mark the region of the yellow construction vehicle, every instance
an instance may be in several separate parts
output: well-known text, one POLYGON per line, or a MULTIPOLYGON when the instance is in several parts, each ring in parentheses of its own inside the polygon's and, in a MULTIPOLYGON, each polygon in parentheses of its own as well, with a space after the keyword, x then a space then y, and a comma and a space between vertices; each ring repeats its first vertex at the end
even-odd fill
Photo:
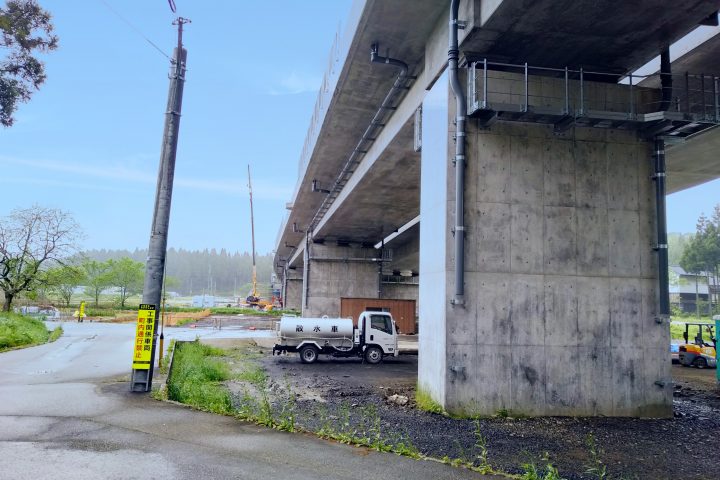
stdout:
POLYGON ((679 346, 679 361, 682 366, 693 366, 699 368, 717 368, 717 362, 716 355, 717 341, 714 330, 714 325, 705 323, 685 323, 685 331, 683 335, 685 343, 679 346), (692 337, 692 342, 689 341, 692 337))

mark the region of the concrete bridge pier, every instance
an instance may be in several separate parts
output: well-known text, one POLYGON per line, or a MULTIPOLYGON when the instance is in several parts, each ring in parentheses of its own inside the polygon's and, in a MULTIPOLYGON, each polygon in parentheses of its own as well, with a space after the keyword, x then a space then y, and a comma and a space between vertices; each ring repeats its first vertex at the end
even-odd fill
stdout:
POLYGON ((324 244, 308 242, 304 255, 303 289, 302 294, 302 314, 306 317, 318 317, 323 315, 334 316, 340 316, 341 297, 378 298, 379 277, 378 270, 378 251, 373 248, 324 244))
POLYGON ((292 269, 288 269, 283 272, 283 300, 285 309, 291 309, 300 311, 302 307, 303 277, 302 270, 292 269))
MULTIPOLYGON (((419 387, 447 410, 459 414, 493 415, 502 410, 525 415, 593 415, 666 417, 672 413, 668 325, 657 316, 657 261, 655 247, 655 210, 652 175, 652 139, 643 139, 637 132, 577 127, 555 136, 552 126, 500 121, 482 130, 475 120, 468 120, 465 204, 465 305, 452 306, 455 274, 453 240, 455 180, 453 163, 455 103, 445 73, 434 85, 423 103, 420 252, 420 320, 419 387)), ((595 91, 610 98, 619 87, 598 84, 595 91)))

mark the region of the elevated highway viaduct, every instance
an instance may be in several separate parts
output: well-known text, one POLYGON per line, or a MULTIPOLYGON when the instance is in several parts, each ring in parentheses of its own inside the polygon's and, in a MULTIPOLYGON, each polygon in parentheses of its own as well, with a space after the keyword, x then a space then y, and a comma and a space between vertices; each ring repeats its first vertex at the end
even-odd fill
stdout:
POLYGON ((717 24, 718 0, 615 2, 540 0, 459 0, 456 23, 449 0, 357 0, 343 34, 337 36, 301 157, 297 185, 277 239, 275 262, 287 306, 298 308, 307 316, 339 315, 341 297, 416 298, 419 305, 419 387, 450 412, 487 415, 503 410, 529 415, 670 416, 672 395, 668 359, 669 329, 666 283, 665 194, 720 177, 717 75, 716 36, 680 56, 667 48, 701 25, 717 24), (636 70, 660 54, 661 71, 640 76, 636 70), (455 31, 458 62, 453 60, 455 31))

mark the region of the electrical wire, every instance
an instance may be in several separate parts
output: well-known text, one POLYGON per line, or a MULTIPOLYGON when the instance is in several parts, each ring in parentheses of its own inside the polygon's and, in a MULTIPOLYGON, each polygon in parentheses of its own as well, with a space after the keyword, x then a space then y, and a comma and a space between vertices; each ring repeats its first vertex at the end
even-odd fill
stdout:
MULTIPOLYGON (((133 24, 123 16, 104 0, 98 0, 107 8, 122 21, 138 34, 149 44, 153 47, 161 54, 169 60, 172 61, 171 57, 165 52, 157 45, 144 35, 142 31, 133 24)), ((174 0, 169 0, 172 9, 174 6, 174 0)))

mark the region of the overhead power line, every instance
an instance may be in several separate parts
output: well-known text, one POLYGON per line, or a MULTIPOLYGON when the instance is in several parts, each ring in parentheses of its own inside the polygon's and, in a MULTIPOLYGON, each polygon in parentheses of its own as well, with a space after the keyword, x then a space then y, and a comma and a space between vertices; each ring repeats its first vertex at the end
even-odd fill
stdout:
MULTIPOLYGON (((117 11, 108 3, 104 0, 98 0, 107 8, 122 21, 134 31, 139 35, 150 45, 166 58, 172 62, 172 58, 157 45, 151 40, 138 28, 122 15, 117 11)), ((174 0, 169 0, 171 8, 174 12, 174 0)))

